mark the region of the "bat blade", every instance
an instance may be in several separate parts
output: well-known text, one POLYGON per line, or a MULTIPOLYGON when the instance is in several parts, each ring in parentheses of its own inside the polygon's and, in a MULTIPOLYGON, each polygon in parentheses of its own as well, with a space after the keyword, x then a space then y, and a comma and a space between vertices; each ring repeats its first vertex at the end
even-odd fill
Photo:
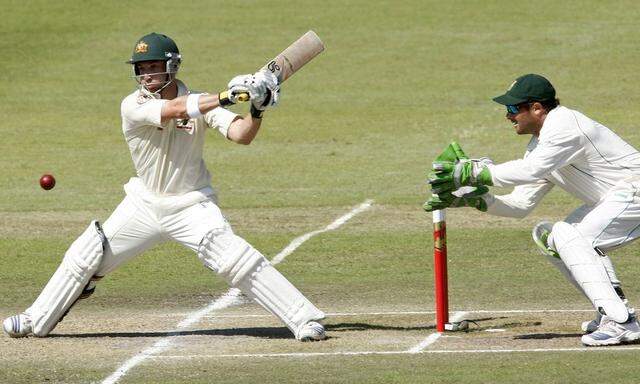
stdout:
POLYGON ((314 31, 310 30, 302 36, 264 66, 261 70, 268 70, 275 74, 280 83, 284 82, 296 72, 319 54, 324 51, 325 47, 321 40, 314 31))
MULTIPOLYGON (((325 47, 322 41, 314 31, 310 30, 303 35, 260 69, 267 70, 273 73, 278 80, 279 84, 283 83, 301 68, 322 52, 324 51, 325 47)), ((244 93, 238 96, 238 101, 245 101, 249 100, 249 95, 244 93)))

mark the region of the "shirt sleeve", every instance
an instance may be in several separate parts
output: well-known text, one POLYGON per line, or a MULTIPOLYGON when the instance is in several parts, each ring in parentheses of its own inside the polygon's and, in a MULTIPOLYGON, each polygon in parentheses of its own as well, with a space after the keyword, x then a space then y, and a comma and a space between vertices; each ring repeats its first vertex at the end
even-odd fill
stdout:
POLYGON ((218 107, 210 111, 205 114, 204 118, 208 126, 219 131, 223 136, 227 137, 228 130, 231 124, 236 118, 239 115, 226 109, 218 107))
POLYGON ((555 186, 550 182, 546 180, 540 180, 536 183, 528 184, 516 186, 512 192, 508 195, 492 196, 487 199, 487 213, 498 216, 518 218, 522 218, 528 215, 548 192, 555 186))
POLYGON ((140 104, 136 98, 131 97, 125 99, 122 103, 121 108, 121 112, 123 120, 126 120, 128 128, 136 128, 142 126, 146 126, 163 127, 161 120, 161 113, 162 107, 167 100, 159 99, 146 99, 140 104))
POLYGON ((543 127, 538 144, 525 158, 494 165, 488 166, 492 176, 493 185, 502 187, 532 183, 544 178, 553 171, 572 163, 575 159, 583 154, 582 135, 572 126, 568 124, 556 124, 543 127))

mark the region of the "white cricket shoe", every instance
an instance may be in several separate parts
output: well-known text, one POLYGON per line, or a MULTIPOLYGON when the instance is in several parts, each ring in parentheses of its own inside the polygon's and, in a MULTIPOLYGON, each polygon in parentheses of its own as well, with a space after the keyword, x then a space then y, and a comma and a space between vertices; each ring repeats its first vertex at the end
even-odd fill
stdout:
POLYGON ((615 345, 635 341, 640 339, 640 326, 638 323, 634 312, 630 311, 628 320, 624 323, 617 323, 607 316, 603 315, 597 330, 589 334, 582 336, 581 340, 584 345, 589 346, 598 346, 615 345))
POLYGON ((588 321, 582 322, 581 327, 582 332, 586 334, 592 333, 595 332, 600 324, 602 318, 602 314, 600 312, 596 311, 596 315, 595 319, 588 321))
POLYGON ((319 323, 314 321, 310 321, 302 326, 297 332, 296 339, 302 342, 313 341, 317 341, 325 339, 326 337, 325 329, 323 325, 319 323))
POLYGON ((7 317, 3 323, 3 328, 5 332, 11 337, 16 338, 24 337, 32 332, 32 327, 31 320, 29 316, 25 314, 21 314, 7 317))
POLYGON ((595 320, 586 321, 581 324, 581 329, 583 333, 587 334, 595 332, 598 328, 599 324, 599 320, 593 319, 595 320))

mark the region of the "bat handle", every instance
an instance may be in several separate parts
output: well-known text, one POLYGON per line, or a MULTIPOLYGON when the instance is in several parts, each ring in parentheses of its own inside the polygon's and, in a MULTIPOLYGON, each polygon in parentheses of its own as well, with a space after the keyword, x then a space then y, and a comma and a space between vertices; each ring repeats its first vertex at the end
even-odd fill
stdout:
POLYGON ((237 96, 237 100, 240 102, 245 102, 249 100, 250 99, 250 95, 248 93, 244 92, 242 93, 241 93, 237 96))

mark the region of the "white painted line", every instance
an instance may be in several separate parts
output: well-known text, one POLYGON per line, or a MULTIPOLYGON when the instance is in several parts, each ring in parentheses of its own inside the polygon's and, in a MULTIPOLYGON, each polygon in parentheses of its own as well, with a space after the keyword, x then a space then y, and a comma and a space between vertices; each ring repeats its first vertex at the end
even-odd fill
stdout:
POLYGON ((409 353, 418 353, 423 350, 430 345, 434 343, 440 338, 442 334, 438 332, 431 334, 418 344, 406 351, 409 353))
MULTIPOLYGON (((386 312, 325 312, 326 316, 341 317, 373 316, 398 316, 421 315, 431 315, 435 314, 435 311, 390 311, 386 312)), ((273 315, 267 314, 250 314, 246 315, 240 314, 235 315, 231 314, 229 315, 208 315, 204 317, 209 318, 248 318, 273 317, 273 315)))
POLYGON ((506 330, 504 329, 486 329, 485 332, 496 333, 502 332, 506 332, 506 330))
MULTIPOLYGON (((581 313, 594 312, 594 309, 521 309, 519 310, 466 310, 462 311, 471 314, 524 314, 547 313, 581 313)), ((435 311, 379 311, 375 312, 327 312, 326 316, 358 316, 377 315, 382 316, 405 315, 428 315, 435 314, 435 311)), ((248 318, 273 317, 269 314, 237 314, 219 315, 205 315, 203 318, 248 318)), ((153 313, 145 314, 145 317, 184 317, 189 313, 179 312, 177 313, 153 313)))
POLYGON ((232 354, 210 355, 206 354, 200 355, 169 355, 151 356, 149 357, 158 360, 167 359, 205 359, 228 358, 248 358, 263 357, 267 358, 274 357, 300 357, 333 356, 373 355, 389 355, 408 354, 411 352, 405 351, 343 351, 341 352, 326 352, 304 353, 274 353, 252 354, 232 354))
MULTIPOLYGON (((422 351, 429 346, 435 343, 443 334, 439 332, 431 334, 418 344, 411 348, 406 351, 408 353, 414 354, 422 351)), ((461 320, 468 312, 455 312, 448 321, 452 322, 456 322, 461 320)))
MULTIPOLYGON (((245 299, 237 288, 231 288, 219 298, 213 301, 208 305, 197 311, 191 313, 177 325, 175 330, 169 333, 169 335, 159 340, 151 346, 129 359, 107 378, 102 381, 102 384, 113 384, 117 382, 130 370, 134 367, 157 354, 162 352, 171 347, 173 336, 171 333, 176 333, 198 322, 212 311, 223 309, 244 303, 245 299)), ((297 248, 313 236, 327 231, 334 230, 338 228, 356 215, 370 208, 374 200, 369 199, 364 202, 346 214, 340 217, 324 228, 303 235, 295 239, 271 260, 273 265, 280 263, 282 261, 297 248)))
POLYGON ((252 354, 223 354, 217 355, 213 354, 191 355, 170 355, 148 356, 153 359, 206 359, 229 358, 256 358, 301 357, 346 356, 375 355, 402 355, 409 354, 413 355, 426 354, 457 354, 508 353, 528 353, 581 352, 631 352, 640 350, 640 346, 612 346, 608 347, 586 347, 564 348, 543 348, 521 349, 480 349, 458 350, 423 350, 415 353, 407 350, 397 351, 349 351, 327 352, 303 353, 274 353, 252 354))
POLYGON ((588 312, 595 312, 595 309, 526 309, 522 310, 471 310, 465 311, 469 313, 480 314, 498 314, 521 313, 525 314, 530 313, 565 313, 588 312))
POLYGON ((358 214, 363 212, 371 207, 373 200, 369 199, 347 213, 322 229, 310 232, 300 236, 291 241, 292 242, 273 258, 271 262, 275 265, 279 263, 302 244, 315 235, 339 228, 339 227, 358 214))

